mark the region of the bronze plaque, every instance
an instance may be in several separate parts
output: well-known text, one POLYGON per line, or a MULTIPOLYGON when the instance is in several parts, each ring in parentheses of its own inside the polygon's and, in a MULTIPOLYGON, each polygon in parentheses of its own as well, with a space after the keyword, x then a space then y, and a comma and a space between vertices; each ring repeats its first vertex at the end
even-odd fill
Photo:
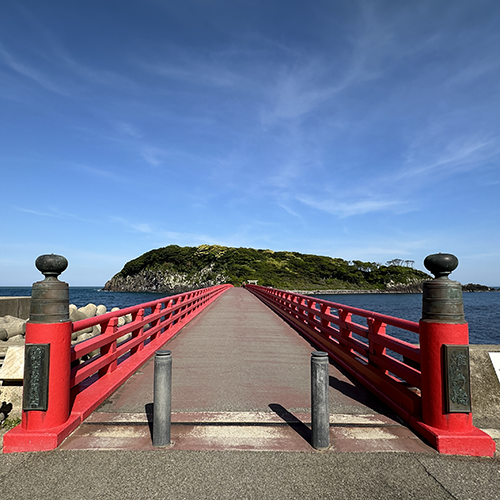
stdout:
POLYGON ((50 352, 50 344, 26 344, 25 349, 24 383, 23 398, 23 411, 30 411, 35 410, 42 411, 47 411, 48 407, 49 364, 50 352))
POLYGON ((446 381, 445 391, 446 409, 447 413, 471 413, 470 367, 469 362, 469 345, 444 345, 444 365, 446 381))

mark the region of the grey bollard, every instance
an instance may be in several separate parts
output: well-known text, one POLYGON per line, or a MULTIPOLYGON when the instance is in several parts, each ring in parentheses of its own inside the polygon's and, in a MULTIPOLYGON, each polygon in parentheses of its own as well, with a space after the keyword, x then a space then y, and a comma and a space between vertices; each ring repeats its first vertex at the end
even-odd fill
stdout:
POLYGON ((328 448, 330 444, 329 435, 329 402, 328 398, 329 378, 329 372, 328 368, 329 364, 328 353, 321 351, 313 351, 311 359, 311 424, 312 430, 311 443, 314 448, 318 450, 324 450, 328 448))
POLYGON ((155 352, 154 371, 154 390, 153 413, 153 446, 157 447, 170 445, 171 423, 171 400, 172 378, 172 358, 171 351, 167 350, 161 350, 155 352))

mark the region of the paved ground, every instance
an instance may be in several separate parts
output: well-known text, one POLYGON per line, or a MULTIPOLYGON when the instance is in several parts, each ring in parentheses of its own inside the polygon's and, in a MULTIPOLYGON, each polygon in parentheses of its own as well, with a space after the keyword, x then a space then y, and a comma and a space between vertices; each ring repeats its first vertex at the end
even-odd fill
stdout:
POLYGON ((0 490, 2 499, 30 500, 37 499, 70 500, 155 498, 164 499, 319 499, 414 499, 431 500, 450 499, 497 500, 500 489, 499 460, 402 453, 320 453, 181 451, 154 451, 63 451, 4 455, 0 456, 0 490))
POLYGON ((150 419, 151 415, 153 363, 148 363, 114 394, 57 450, 51 452, 0 455, 0 498, 32 499, 153 498, 196 499, 262 498, 409 499, 497 499, 500 491, 500 459, 496 458, 476 458, 439 455, 410 431, 383 405, 332 365, 330 371, 331 449, 326 452, 317 452, 309 445, 309 365, 312 346, 244 289, 234 289, 227 292, 194 320, 165 347, 173 351, 172 447, 155 449, 151 445, 150 419))

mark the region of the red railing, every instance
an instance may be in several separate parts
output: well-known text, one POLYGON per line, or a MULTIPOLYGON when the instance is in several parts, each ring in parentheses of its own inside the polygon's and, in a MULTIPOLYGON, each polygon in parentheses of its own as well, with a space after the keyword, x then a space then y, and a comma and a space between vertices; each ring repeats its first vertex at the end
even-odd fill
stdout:
POLYGON ((115 388, 114 380, 118 379, 120 384, 154 353, 162 345, 169 340, 193 317, 232 285, 221 285, 181 294, 130 307, 73 323, 73 332, 100 325, 102 334, 76 344, 71 349, 71 365, 78 364, 71 369, 70 383, 73 403, 73 411, 83 405, 83 418, 87 417, 104 398, 102 394, 110 394, 115 388), (118 327, 119 318, 126 315, 132 315, 132 321, 118 327), (89 359, 79 363, 79 361, 90 355, 89 359), (130 338, 118 341, 129 334, 130 338), (151 310, 151 314, 146 314, 147 309, 151 310))
POLYGON ((386 333, 386 327, 391 326, 415 334, 419 334, 419 323, 409 321, 312 297, 254 285, 247 285, 247 289, 253 293, 315 344, 378 396, 408 423, 412 416, 421 415, 421 395, 420 346, 406 342, 386 333))
POLYGON ((54 449, 110 395, 184 326, 232 285, 220 285, 164 298, 72 323, 48 324, 27 323, 26 343, 49 343, 54 353, 58 353, 51 362, 51 403, 47 411, 23 412, 23 422, 4 436, 4 452, 27 451, 40 451, 54 449), (98 325, 102 333, 70 347, 69 341, 71 334, 98 325), (119 318, 126 315, 132 315, 132 321, 119 326, 119 318))
POLYGON ((247 284, 248 289, 321 349, 391 408, 407 423, 441 453, 480 456, 492 456, 495 452, 495 443, 490 436, 473 425, 471 411, 451 412, 446 408, 443 392, 447 375, 443 357, 445 345, 456 344, 460 346, 468 344, 468 330, 467 323, 423 319, 418 323, 294 293, 247 284), (418 335, 419 345, 409 343, 388 334, 385 329, 389 326, 418 335), (358 316, 364 324, 354 321, 358 316))

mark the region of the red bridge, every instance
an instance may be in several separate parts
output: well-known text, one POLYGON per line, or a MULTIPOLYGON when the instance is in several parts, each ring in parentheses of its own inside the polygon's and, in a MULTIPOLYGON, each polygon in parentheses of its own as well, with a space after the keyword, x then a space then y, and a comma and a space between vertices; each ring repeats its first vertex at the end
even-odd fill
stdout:
MULTIPOLYGON (((173 354, 172 427, 174 447, 181 449, 289 449, 311 451, 309 358, 312 350, 322 350, 329 355, 329 430, 332 450, 346 450, 356 446, 356 430, 371 431, 382 450, 426 451, 429 445, 442 453, 493 457, 496 445, 490 436, 473 426, 468 379, 468 328, 463 316, 461 292, 447 276, 456 266, 451 255, 428 256, 425 263, 437 278, 424 284, 422 321, 416 323, 299 294, 253 285, 242 288, 223 285, 180 294, 76 322, 69 321, 67 285, 56 278, 68 265, 62 256, 41 256, 36 265, 47 278, 33 285, 31 312, 26 330, 25 373, 22 423, 4 436, 4 453, 105 446, 120 447, 152 448, 150 433, 153 395, 153 354, 165 345, 173 354), (71 346, 72 333, 100 324, 102 334, 71 346), (418 344, 407 343, 386 332, 386 326, 414 333, 419 339, 418 344), (120 316, 132 314, 132 322, 118 327, 120 316), (120 438, 126 425, 130 428, 126 441, 120 438)), ((362 443, 364 452, 369 447, 367 438, 362 443)))

